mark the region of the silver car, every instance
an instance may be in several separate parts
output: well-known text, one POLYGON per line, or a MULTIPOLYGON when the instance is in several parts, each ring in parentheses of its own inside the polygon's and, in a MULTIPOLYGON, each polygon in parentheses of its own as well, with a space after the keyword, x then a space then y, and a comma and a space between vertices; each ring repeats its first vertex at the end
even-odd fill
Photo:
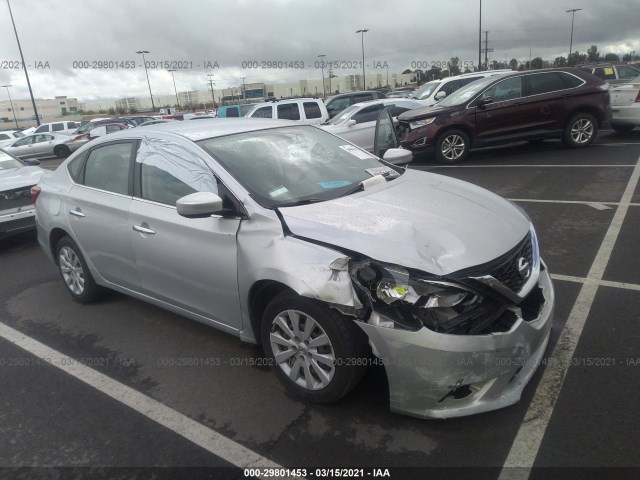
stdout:
MULTIPOLYGON (((219 119, 214 122, 178 122, 124 131, 96 140, 79 150, 35 187, 38 239, 45 253, 57 266, 71 297, 80 303, 93 300, 101 287, 111 288, 226 331, 248 342, 261 343, 276 375, 291 392, 311 402, 334 402, 351 391, 371 364, 383 365, 388 375, 391 410, 419 417, 454 417, 496 409, 515 403, 537 367, 548 343, 555 297, 549 274, 539 255, 535 231, 528 217, 515 205, 477 186, 439 175, 400 168, 317 127, 261 119, 219 119)), ((393 124, 389 115, 380 118, 378 139, 394 142, 393 124)), ((399 158, 404 151, 390 147, 384 158, 399 158)))
POLYGON ((31 200, 31 188, 39 182, 45 171, 39 167, 39 160, 20 160, 0 149, 0 239, 35 228, 35 210, 31 200))
POLYGON ((59 158, 63 158, 69 155, 87 142, 86 138, 77 140, 73 137, 63 134, 43 134, 39 133, 25 136, 22 138, 2 147, 7 152, 19 158, 47 157, 56 156, 59 158))

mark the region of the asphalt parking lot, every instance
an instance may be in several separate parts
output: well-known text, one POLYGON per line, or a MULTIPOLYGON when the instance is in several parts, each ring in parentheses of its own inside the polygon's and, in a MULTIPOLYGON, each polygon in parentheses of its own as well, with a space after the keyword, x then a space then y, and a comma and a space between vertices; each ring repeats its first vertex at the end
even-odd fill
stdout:
MULTIPOLYGON (((246 465, 305 469, 308 479, 319 475, 315 468, 390 468, 391 478, 424 478, 430 471, 488 478, 540 478, 559 475, 578 478, 637 478, 640 468, 640 408, 640 266, 640 130, 624 136, 603 130, 590 148, 578 150, 564 149, 559 142, 511 145, 473 152, 465 164, 444 167, 424 158, 411 167, 470 181, 517 202, 531 217, 537 229, 542 256, 555 280, 556 316, 545 359, 518 404, 493 412, 445 421, 421 420, 389 413, 384 369, 373 367, 354 392, 335 405, 305 404, 286 395, 275 377, 260 362, 260 348, 241 343, 236 338, 117 293, 109 293, 93 305, 79 305, 71 301, 54 267, 41 252, 33 233, 0 242, 0 438, 4 439, 0 454, 0 473, 29 479, 34 471, 24 467, 122 467, 114 470, 92 470, 96 476, 130 478, 151 473, 138 467, 194 467, 202 476, 243 478, 246 465)), ((153 475, 170 478, 196 476, 196 470, 155 469, 153 475)), ((54 169, 61 161, 47 158, 41 166, 54 169)))

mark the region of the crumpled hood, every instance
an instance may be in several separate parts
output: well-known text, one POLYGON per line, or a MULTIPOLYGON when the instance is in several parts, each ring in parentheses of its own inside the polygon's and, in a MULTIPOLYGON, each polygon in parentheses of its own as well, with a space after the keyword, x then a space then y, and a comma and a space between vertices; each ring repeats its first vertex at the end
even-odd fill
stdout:
POLYGON ((507 252, 525 237, 530 228, 530 221, 515 206, 489 191, 468 183, 437 174, 408 170, 401 177, 363 192, 325 202, 280 209, 286 223, 293 234, 359 252, 373 259, 417 269, 438 275, 445 275, 461 269, 485 263, 507 252))
POLYGON ((44 172, 42 168, 35 166, 24 166, 26 167, 4 170, 0 170, 0 191, 12 190, 18 188, 37 184, 44 172))

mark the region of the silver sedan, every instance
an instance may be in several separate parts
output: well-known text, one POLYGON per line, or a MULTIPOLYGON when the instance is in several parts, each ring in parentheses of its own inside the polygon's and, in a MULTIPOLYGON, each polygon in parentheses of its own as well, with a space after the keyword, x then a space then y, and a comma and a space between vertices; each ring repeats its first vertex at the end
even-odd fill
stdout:
MULTIPOLYGON (((33 188, 39 244, 56 265, 72 300, 91 302, 103 287, 117 290, 222 330, 248 342, 261 343, 276 375, 290 392, 307 401, 334 402, 350 392, 372 364, 383 365, 387 372, 391 410, 420 417, 453 417, 497 409, 517 402, 545 352, 551 327, 555 293, 548 272, 540 258, 536 234, 530 220, 517 206, 477 186, 436 174, 401 168, 317 127, 282 121, 254 119, 221 119, 209 122, 178 122, 115 133, 88 143, 33 188)), ((408 152, 397 148, 392 119, 388 113, 379 116, 376 136, 384 145, 384 158, 406 164, 408 152)))
POLYGON ((47 133, 49 134, 31 134, 2 147, 7 152, 19 158, 47 157, 56 156, 60 158, 66 157, 83 145, 88 141, 86 140, 75 140, 75 136, 47 133))

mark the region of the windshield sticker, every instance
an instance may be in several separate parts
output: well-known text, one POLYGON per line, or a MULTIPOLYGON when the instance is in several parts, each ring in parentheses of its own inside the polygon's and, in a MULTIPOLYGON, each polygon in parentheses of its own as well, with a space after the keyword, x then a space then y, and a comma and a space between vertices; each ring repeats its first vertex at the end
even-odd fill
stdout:
POLYGON ((394 178, 400 175, 399 173, 390 167, 383 166, 381 167, 377 167, 364 170, 372 176, 380 175, 386 178, 394 178))
POLYGON ((376 158, 375 156, 352 145, 341 145, 340 148, 349 153, 355 156, 360 159, 369 159, 376 158))
POLYGON ((269 193, 269 194, 271 198, 275 198, 288 192, 288 190, 286 187, 282 186, 270 192, 269 193))
POLYGON ((337 180, 335 181, 318 182, 317 184, 322 188, 325 189, 332 189, 350 185, 352 182, 344 180, 337 180))

